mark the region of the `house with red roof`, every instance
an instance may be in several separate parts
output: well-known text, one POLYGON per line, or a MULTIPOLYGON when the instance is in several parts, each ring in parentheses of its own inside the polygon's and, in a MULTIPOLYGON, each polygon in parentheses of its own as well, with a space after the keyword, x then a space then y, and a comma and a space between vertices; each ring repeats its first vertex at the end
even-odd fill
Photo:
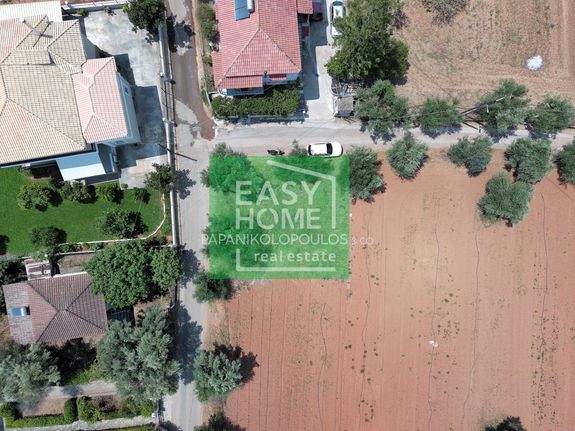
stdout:
POLYGON ((72 274, 41 278, 34 278, 27 281, 5 285, 3 289, 8 317, 8 321, 11 335, 14 341, 20 344, 49 343, 58 343, 77 338, 100 338, 108 332, 108 323, 106 305, 102 296, 93 294, 90 289, 92 278, 86 273, 72 274))
POLYGON ((266 86, 294 83, 299 77, 302 69, 300 34, 298 20, 299 15, 308 15, 313 13, 312 0, 217 0, 215 6, 220 38, 219 49, 212 52, 213 74, 216 87, 221 93, 232 96, 243 95, 262 94, 266 86))

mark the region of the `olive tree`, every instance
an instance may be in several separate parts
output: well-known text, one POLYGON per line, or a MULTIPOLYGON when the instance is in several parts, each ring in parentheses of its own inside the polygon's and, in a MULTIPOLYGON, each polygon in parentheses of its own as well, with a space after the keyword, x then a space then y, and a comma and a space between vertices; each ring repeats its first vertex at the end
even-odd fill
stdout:
POLYGON ((503 172, 494 176, 487 182, 486 193, 479 201, 479 207, 485 219, 492 223, 498 220, 505 220, 510 224, 515 224, 521 221, 528 212, 529 205, 533 192, 533 188, 530 184, 520 181, 513 183, 507 174, 503 172))
POLYGON ((366 147, 359 147, 353 146, 348 153, 349 160, 350 192, 353 199, 361 199, 368 202, 373 201, 373 194, 383 190, 384 186, 384 182, 383 177, 380 172, 380 167, 381 163, 378 158, 376 153, 373 149, 366 147))
POLYGON ((534 184, 542 180, 547 174, 551 168, 551 143, 547 140, 538 140, 527 138, 519 138, 512 143, 506 150, 507 163, 509 167, 515 169, 516 180, 534 184))
POLYGON ((534 106, 530 111, 527 117, 527 125, 534 131, 543 134, 554 134, 563 129, 567 128, 575 119, 575 109, 570 99, 547 95, 544 99, 534 106))
POLYGON ((557 155, 555 160, 558 168, 560 180, 564 183, 567 183, 575 185, 575 141, 572 143, 564 146, 557 155))
POLYGON ((489 137, 485 136, 478 136, 473 138, 464 137, 459 139, 457 144, 452 145, 448 150, 447 155, 452 162, 457 166, 465 166, 467 169, 470 176, 474 176, 478 175, 485 170, 491 159, 491 149, 492 143, 489 137))
POLYGON ((241 364, 241 358, 232 358, 225 350, 229 350, 229 348, 224 349, 208 350, 200 350, 195 358, 194 365, 194 369, 195 389, 200 401, 205 402, 212 398, 226 398, 230 392, 231 392, 242 384, 241 364))
POLYGON ((497 89, 481 97, 478 102, 479 106, 478 115, 480 121, 484 122, 487 127, 500 132, 504 132, 524 122, 529 112, 529 100, 527 96, 527 88, 510 79, 503 81, 497 89))
POLYGON ((387 152, 387 159, 391 166, 399 177, 403 179, 413 178, 421 168, 427 158, 427 145, 416 140, 410 132, 406 132, 404 137, 395 142, 387 152))
POLYGON ((458 99, 452 99, 452 100, 437 98, 428 98, 418 111, 418 120, 422 130, 434 133, 438 133, 443 130, 452 127, 458 127, 463 121, 463 115, 458 109, 459 103, 460 103, 458 99))

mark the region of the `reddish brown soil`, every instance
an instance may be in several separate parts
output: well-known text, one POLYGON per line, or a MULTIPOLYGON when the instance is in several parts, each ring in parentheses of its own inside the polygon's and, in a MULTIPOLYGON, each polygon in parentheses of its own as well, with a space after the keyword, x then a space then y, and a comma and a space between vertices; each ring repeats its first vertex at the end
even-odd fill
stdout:
POLYGON ((417 103, 430 96, 459 97, 465 106, 470 106, 478 95, 496 86, 501 79, 512 78, 528 86, 532 97, 537 99, 547 92, 559 93, 571 97, 575 96, 575 74, 572 49, 575 44, 575 4, 570 0, 470 0, 467 10, 458 15, 453 24, 444 26, 432 23, 432 15, 423 8, 421 0, 405 0, 405 10, 410 22, 399 34, 410 46, 410 67, 407 77, 407 84, 399 91, 410 96, 412 102, 417 103), (544 68, 537 72, 531 72, 526 67, 527 58, 540 54, 544 60, 544 68))
POLYGON ((252 381, 231 395, 227 403, 228 416, 249 431, 438 430, 479 431, 482 423, 506 415, 518 415, 528 430, 574 430, 575 342, 574 284, 575 268, 575 188, 558 185, 555 172, 537 186, 527 219, 510 229, 502 224, 486 227, 480 220, 475 207, 488 178, 502 167, 501 153, 481 177, 470 178, 435 151, 414 182, 402 182, 383 166, 388 190, 371 204, 360 203, 352 207, 352 233, 358 238, 373 238, 373 245, 352 247, 352 275, 349 282, 328 282, 304 280, 257 282, 241 292, 228 304, 230 341, 257 355, 259 366, 252 381))

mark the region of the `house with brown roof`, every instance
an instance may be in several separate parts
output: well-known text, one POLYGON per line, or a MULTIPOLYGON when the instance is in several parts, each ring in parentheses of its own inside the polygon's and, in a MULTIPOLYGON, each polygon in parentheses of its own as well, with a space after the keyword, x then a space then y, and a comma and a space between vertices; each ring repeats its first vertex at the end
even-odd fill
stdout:
POLYGON ((221 93, 231 96, 254 94, 262 94, 266 86, 293 83, 298 79, 302 70, 298 16, 313 14, 312 0, 217 0, 215 6, 220 38, 219 49, 212 52, 213 73, 216 86, 221 93))
POLYGON ((91 283, 91 277, 85 273, 62 275, 49 278, 36 278, 23 282, 5 285, 3 288, 11 336, 18 344, 49 343, 57 343, 72 339, 100 337, 106 334, 108 330, 106 307, 103 297, 92 293, 90 289, 91 283))
MULTIPOLYGON (((130 86, 117 71, 114 58, 87 58, 87 43, 77 20, 63 21, 60 8, 59 14, 28 16, 0 20, 0 167, 23 166, 27 167, 48 164, 57 164, 65 180, 75 180, 115 173, 115 148, 119 145, 139 142, 140 138, 130 86)), ((0 18, 15 16, 19 10, 13 8, 5 13, 0 6, 0 18)), ((22 13, 30 13, 29 8, 22 7, 22 13)))

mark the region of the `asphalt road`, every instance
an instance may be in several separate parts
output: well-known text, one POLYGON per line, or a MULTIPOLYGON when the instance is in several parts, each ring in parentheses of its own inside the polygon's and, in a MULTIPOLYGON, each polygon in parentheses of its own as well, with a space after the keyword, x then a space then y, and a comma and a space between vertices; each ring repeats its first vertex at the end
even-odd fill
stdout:
POLYGON ((183 249, 185 268, 185 276, 181 283, 177 308, 178 324, 178 355, 184 367, 177 394, 166 398, 165 405, 164 419, 184 431, 192 431, 194 427, 202 423, 202 406, 195 395, 192 372, 194 355, 201 342, 202 332, 206 325, 207 311, 205 307, 195 301, 193 297, 194 286, 191 279, 203 258, 199 252, 201 248, 201 232, 207 224, 207 214, 208 190, 199 184, 199 173, 208 165, 208 148, 204 139, 211 139, 214 135, 213 123, 203 108, 196 70, 196 54, 191 6, 191 2, 184 0, 168 0, 168 16, 173 24, 168 30, 175 105, 175 129, 176 143, 175 160, 178 177, 177 188, 180 241, 183 249))

